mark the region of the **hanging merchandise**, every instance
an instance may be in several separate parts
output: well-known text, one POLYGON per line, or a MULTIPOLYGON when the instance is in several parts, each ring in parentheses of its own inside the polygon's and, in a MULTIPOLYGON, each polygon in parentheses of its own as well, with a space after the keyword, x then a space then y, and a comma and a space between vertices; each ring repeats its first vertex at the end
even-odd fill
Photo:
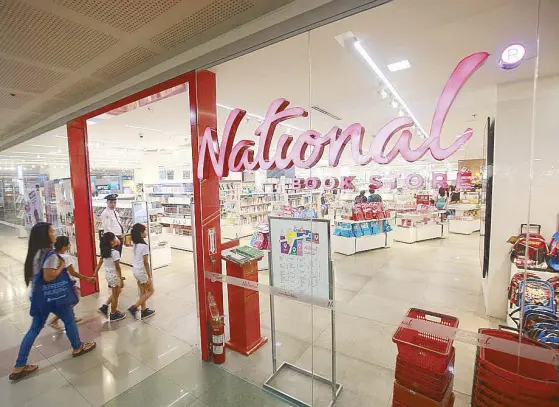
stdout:
POLYGON ((550 268, 554 271, 559 271, 559 231, 553 234, 550 244, 548 248, 548 260, 547 262, 550 268))
POLYGON ((270 250, 269 223, 262 222, 255 225, 255 232, 251 239, 250 244, 251 246, 256 248, 260 250, 270 250))

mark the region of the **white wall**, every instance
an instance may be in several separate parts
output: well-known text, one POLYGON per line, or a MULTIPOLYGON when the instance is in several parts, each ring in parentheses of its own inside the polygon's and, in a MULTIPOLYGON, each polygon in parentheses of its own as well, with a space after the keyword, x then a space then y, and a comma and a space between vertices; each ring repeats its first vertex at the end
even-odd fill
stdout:
POLYGON ((495 139, 495 157, 493 195, 493 207, 491 227, 491 247, 488 279, 483 284, 487 314, 496 317, 505 318, 507 307, 507 292, 510 276, 510 265, 509 254, 511 245, 505 241, 511 236, 518 234, 521 223, 541 224, 544 237, 548 240, 557 229, 557 213, 559 206, 559 190, 556 186, 559 180, 558 161, 559 144, 558 129, 555 118, 559 111, 559 77, 539 79, 536 103, 536 120, 534 144, 534 161, 530 162, 532 143, 533 81, 520 82, 499 85, 497 89, 497 105, 495 139), (533 179, 530 171, 533 162, 533 179))

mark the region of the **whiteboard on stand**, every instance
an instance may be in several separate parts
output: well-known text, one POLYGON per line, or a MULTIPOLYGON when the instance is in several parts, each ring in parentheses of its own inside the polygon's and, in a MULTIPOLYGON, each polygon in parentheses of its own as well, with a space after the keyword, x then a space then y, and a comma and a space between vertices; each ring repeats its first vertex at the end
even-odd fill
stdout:
POLYGON ((316 299, 333 300, 333 281, 332 270, 330 266, 330 221, 323 219, 309 219, 274 217, 269 217, 269 225, 271 245, 270 250, 270 285, 287 291, 295 295, 302 295, 311 296, 316 299))

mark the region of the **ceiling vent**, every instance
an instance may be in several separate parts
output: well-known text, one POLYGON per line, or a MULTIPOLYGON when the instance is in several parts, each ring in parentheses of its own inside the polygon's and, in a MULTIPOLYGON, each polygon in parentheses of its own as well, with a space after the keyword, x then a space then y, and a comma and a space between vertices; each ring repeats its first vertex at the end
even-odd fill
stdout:
POLYGON ((311 108, 333 119, 338 121, 342 120, 340 117, 333 114, 327 111, 316 105, 312 105, 311 108))

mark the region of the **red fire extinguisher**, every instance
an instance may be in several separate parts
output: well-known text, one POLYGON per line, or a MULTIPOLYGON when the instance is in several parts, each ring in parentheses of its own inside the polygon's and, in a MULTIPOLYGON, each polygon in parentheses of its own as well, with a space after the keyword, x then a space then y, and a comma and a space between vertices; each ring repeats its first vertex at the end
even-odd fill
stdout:
POLYGON ((211 317, 211 326, 210 328, 212 341, 211 344, 211 349, 213 356, 214 364, 223 364, 225 361, 225 333, 223 317, 219 313, 218 307, 212 294, 208 292, 208 304, 211 317))

